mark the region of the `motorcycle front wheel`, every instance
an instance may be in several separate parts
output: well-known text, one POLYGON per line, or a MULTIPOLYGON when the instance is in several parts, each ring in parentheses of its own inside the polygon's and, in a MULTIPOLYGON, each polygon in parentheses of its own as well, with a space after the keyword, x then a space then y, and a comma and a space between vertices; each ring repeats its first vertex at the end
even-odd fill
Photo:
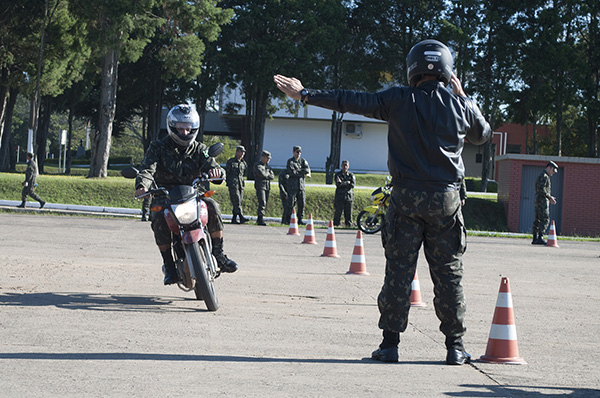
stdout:
POLYGON ((186 253, 189 262, 191 263, 196 279, 194 289, 197 299, 204 301, 209 311, 216 311, 219 307, 219 306, 214 286, 214 279, 209 271, 210 270, 208 262, 206 257, 206 253, 204 245, 206 245, 205 241, 201 240, 200 242, 190 245, 185 245, 186 253))
POLYGON ((382 229, 384 221, 384 215, 371 213, 363 209, 358 215, 357 220, 357 224, 360 230, 368 234, 374 234, 378 232, 382 229))

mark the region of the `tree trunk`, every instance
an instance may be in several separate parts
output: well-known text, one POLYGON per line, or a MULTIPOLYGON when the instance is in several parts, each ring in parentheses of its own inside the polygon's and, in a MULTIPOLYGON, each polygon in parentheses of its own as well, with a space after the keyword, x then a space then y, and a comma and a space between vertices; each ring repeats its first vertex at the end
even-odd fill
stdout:
POLYGON ((150 93, 150 98, 148 104, 148 112, 147 116, 148 124, 148 131, 147 138, 143 144, 144 146, 144 150, 146 150, 151 142, 158 139, 160 131, 162 112, 162 101, 163 83, 160 74, 152 79, 152 85, 150 93))
POLYGON ((4 114, 3 117, 3 128, 0 122, 0 131, 1 135, 0 144, 0 171, 15 171, 15 163, 13 154, 14 152, 12 146, 13 139, 12 134, 12 121, 13 113, 19 91, 18 88, 11 88, 8 95, 8 99, 3 109, 4 114))
POLYGON ((264 139, 264 133, 268 95, 268 91, 262 88, 255 86, 250 86, 246 92, 246 118, 245 122, 247 131, 249 135, 249 148, 247 148, 246 157, 247 164, 252 165, 248 169, 248 178, 253 180, 253 166, 260 157, 263 149, 264 139))
MULTIPOLYGON (((6 68, 2 68, 0 71, 0 150, 4 144, 3 136, 5 128, 3 127, 5 126, 7 101, 9 97, 9 89, 8 82, 9 70, 6 68)), ((0 157, 0 163, 2 163, 2 157, 0 157)))
POLYGON ((326 169, 326 184, 333 184, 335 170, 339 167, 341 152, 342 123, 344 114, 333 111, 332 116, 331 133, 330 154, 327 158, 325 167, 326 169))
POLYGON ((39 173, 44 175, 44 167, 47 149, 47 144, 49 128, 52 110, 52 98, 48 96, 43 96, 40 101, 40 111, 38 123, 38 129, 36 133, 36 141, 34 145, 37 145, 37 162, 39 173))
POLYGON ((99 117, 98 130, 95 134, 92 142, 91 163, 88 178, 98 177, 103 178, 107 176, 108 164, 112 134, 113 125, 116 109, 116 101, 118 74, 118 65, 120 52, 119 48, 115 48, 108 51, 105 55, 103 59, 102 80, 101 84, 99 117))
POLYGON ((65 174, 71 174, 72 156, 72 150, 71 152, 72 142, 73 123, 74 113, 73 104, 69 107, 68 118, 68 137, 67 142, 66 161, 65 174))

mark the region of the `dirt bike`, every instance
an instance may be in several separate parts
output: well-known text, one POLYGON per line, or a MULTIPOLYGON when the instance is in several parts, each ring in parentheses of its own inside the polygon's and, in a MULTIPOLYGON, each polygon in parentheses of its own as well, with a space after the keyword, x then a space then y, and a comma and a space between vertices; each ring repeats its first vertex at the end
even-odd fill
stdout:
MULTIPOLYGON (((151 195, 166 198, 165 205, 151 210, 156 211, 161 211, 173 236, 173 247, 176 269, 180 280, 176 283, 179 288, 187 292, 194 290, 196 298, 204 301, 209 311, 216 311, 219 307, 214 285, 215 279, 219 277, 220 273, 216 260, 212 254, 212 247, 210 235, 207 229, 208 217, 208 208, 202 197, 211 197, 214 191, 210 191, 200 194, 198 190, 199 186, 211 181, 222 180, 222 178, 209 178, 207 174, 202 174, 192 182, 192 186, 184 185, 179 185, 168 190, 163 187, 158 187, 153 180, 153 189, 142 195, 138 199, 151 195)), ((207 150, 210 157, 217 157, 223 151, 223 143, 216 143, 207 150)), ((122 170, 121 174, 127 178, 137 178, 138 170, 132 167, 122 170)))
POLYGON ((368 234, 373 234, 379 232, 382 228, 384 224, 386 210, 388 208, 392 190, 391 181, 391 176, 386 177, 385 185, 376 189, 371 193, 371 197, 373 204, 364 208, 358 215, 357 220, 357 224, 360 230, 368 234))

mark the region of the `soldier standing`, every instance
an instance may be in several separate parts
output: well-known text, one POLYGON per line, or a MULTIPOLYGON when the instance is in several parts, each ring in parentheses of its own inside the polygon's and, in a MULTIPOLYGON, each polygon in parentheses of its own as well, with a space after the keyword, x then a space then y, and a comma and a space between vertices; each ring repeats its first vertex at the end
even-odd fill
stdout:
POLYGON ((282 224, 289 224, 291 215, 291 211, 287 208, 288 197, 287 188, 287 184, 289 177, 285 170, 280 172, 278 178, 278 182, 280 197, 283 209, 282 220, 281 219, 282 224))
POLYGON ((532 244, 545 244, 547 243, 543 238, 550 221, 550 216, 549 203, 556 204, 556 198, 551 195, 551 186, 550 177, 558 172, 558 166, 555 162, 550 161, 542 173, 538 177, 536 181, 535 208, 535 219, 533 223, 533 239, 532 244))
POLYGON ((257 225, 261 225, 263 226, 267 225, 264 220, 265 210, 268 202, 270 191, 270 181, 274 178, 274 174, 271 168, 268 164, 271 158, 271 153, 266 150, 262 152, 261 160, 256 163, 254 167, 255 187, 258 202, 257 217, 257 225))
POLYGON ((284 220, 284 224, 289 224, 292 210, 295 206, 297 201, 298 212, 297 210, 298 224, 304 225, 303 219, 306 195, 305 194, 305 178, 306 176, 310 177, 310 168, 308 163, 305 159, 301 157, 302 150, 300 146, 293 146, 293 157, 287 160, 286 173, 288 174, 287 193, 288 193, 287 208, 289 212, 287 215, 288 217, 284 220))
POLYGON ((341 170, 335 174, 335 179, 336 187, 334 203, 334 217, 333 222, 335 227, 340 225, 342 210, 344 213, 345 223, 346 227, 352 226, 352 210, 354 198, 353 188, 354 188, 356 182, 354 174, 349 171, 349 162, 345 159, 341 164, 341 170))
POLYGON ((465 171, 461 155, 465 138, 474 145, 480 145, 490 138, 491 130, 474 100, 466 97, 460 81, 452 71, 453 61, 449 48, 437 40, 425 40, 415 45, 406 57, 408 87, 392 87, 376 93, 336 90, 306 89, 300 80, 279 75, 273 76, 277 87, 290 97, 308 104, 340 112, 349 112, 388 122, 388 166, 392 179, 393 190, 382 233, 382 239, 386 259, 385 278, 378 298, 379 328, 383 330, 383 341, 370 357, 375 360, 385 362, 398 362, 398 346, 401 334, 408 326, 411 286, 415 274, 419 251, 423 245, 434 285, 434 305, 447 350, 446 364, 461 365, 470 362, 470 356, 463 347, 465 301, 462 284, 463 268, 462 256, 466 248, 466 231, 461 210, 459 190, 465 171), (449 83, 453 86, 451 91, 446 88, 449 83))
POLYGON ((41 199, 35 192, 36 185, 36 180, 38 176, 38 168, 36 163, 33 158, 33 153, 29 152, 26 154, 27 160, 27 166, 25 174, 25 180, 22 184, 23 187, 21 197, 22 195, 22 203, 16 207, 23 208, 26 206, 26 199, 27 195, 28 195, 40 203, 40 209, 43 208, 46 202, 41 199))
POLYGON ((244 147, 240 145, 236 149, 236 155, 227 161, 225 169, 226 173, 226 182, 229 190, 229 194, 232 205, 232 224, 243 224, 249 220, 243 216, 241 205, 243 200, 244 182, 244 175, 247 168, 247 163, 243 158, 246 151, 244 147), (239 222, 236 220, 239 216, 239 222))

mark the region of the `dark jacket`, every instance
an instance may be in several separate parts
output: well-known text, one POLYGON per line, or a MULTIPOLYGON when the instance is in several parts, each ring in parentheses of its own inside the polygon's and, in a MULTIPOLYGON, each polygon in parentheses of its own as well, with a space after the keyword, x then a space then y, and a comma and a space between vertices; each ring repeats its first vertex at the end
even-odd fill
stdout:
POLYGON ((271 168, 268 164, 263 164, 262 161, 258 161, 254 166, 255 190, 261 190, 270 191, 270 180, 274 179, 274 174, 271 168))
MULTIPOLYGON (((207 152, 207 147, 203 144, 196 141, 192 142, 187 148, 181 148, 175 144, 173 140, 168 136, 160 140, 153 141, 150 145, 140 166, 140 171, 135 181, 136 189, 143 185, 146 189, 152 189, 152 177, 158 186, 169 189, 176 185, 191 185, 194 179, 198 177, 202 172, 206 172, 210 169, 220 167, 214 158, 209 158, 207 152)), ((205 183, 199 190, 201 191, 208 189, 205 183)), ((226 175, 222 168, 221 168, 222 176, 226 175)))
POLYGON ((344 90, 309 90, 308 103, 340 112, 348 112, 386 121, 388 122, 388 167, 393 179, 392 186, 427 191, 441 191, 458 190, 464 175, 464 165, 461 157, 465 138, 472 144, 477 145, 483 144, 491 136, 491 130, 474 101, 454 94, 445 88, 440 81, 427 81, 418 87, 395 87, 376 93, 359 92, 344 90))

